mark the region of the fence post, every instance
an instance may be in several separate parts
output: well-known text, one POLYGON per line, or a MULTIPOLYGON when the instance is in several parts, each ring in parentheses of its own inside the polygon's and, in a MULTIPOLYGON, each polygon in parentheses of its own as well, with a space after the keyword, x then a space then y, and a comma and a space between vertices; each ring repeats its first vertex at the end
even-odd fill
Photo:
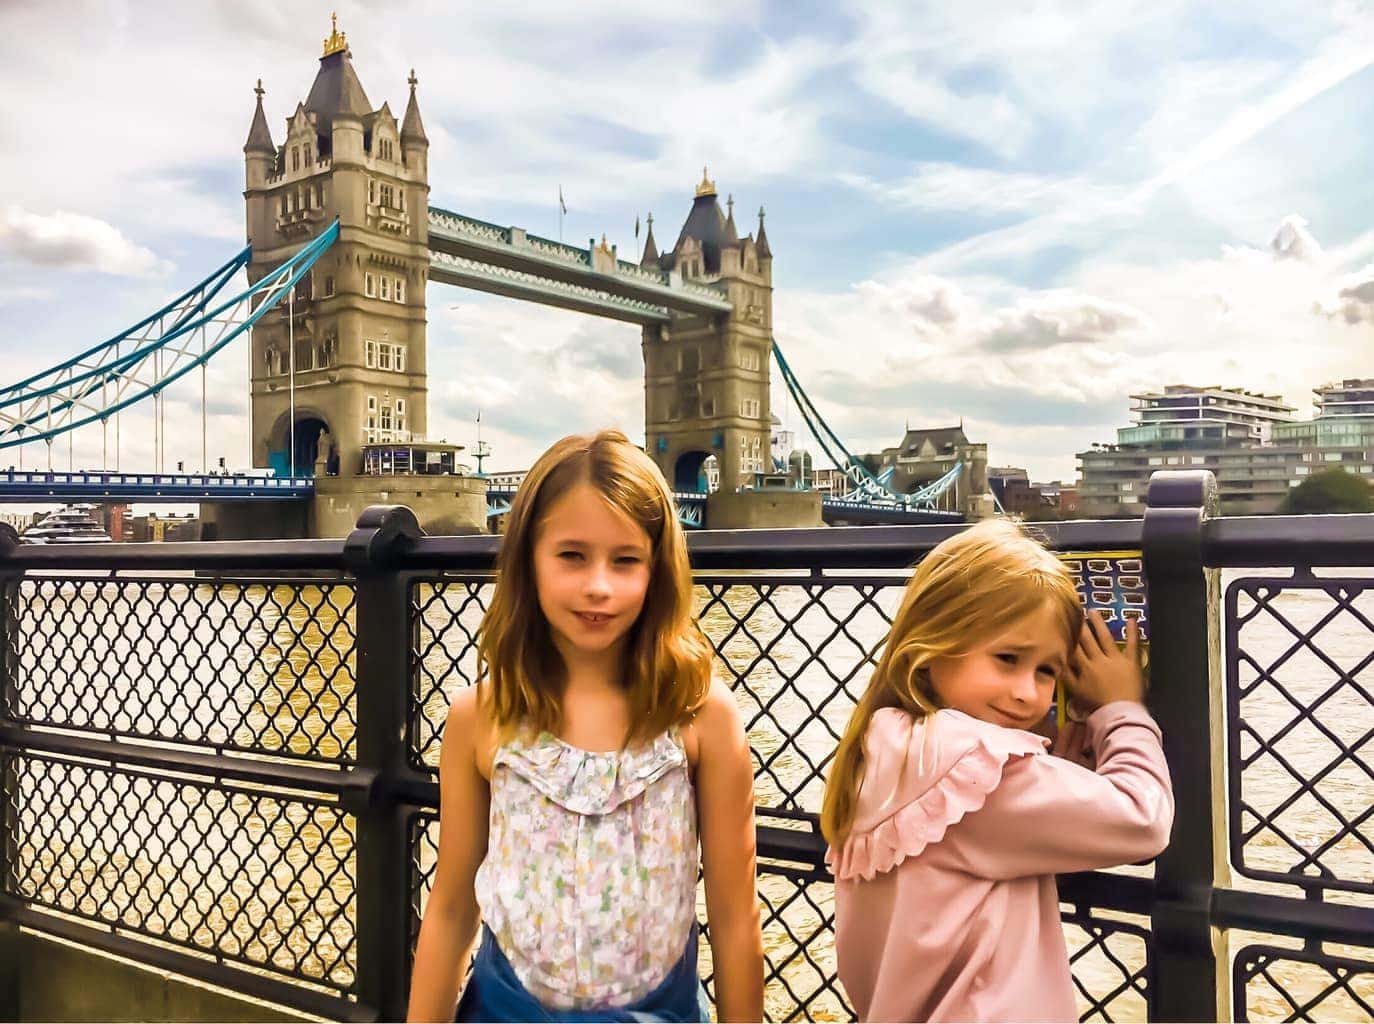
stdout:
POLYGON ((409 611, 411 574, 391 569, 391 556, 423 535, 414 514, 405 506, 373 506, 365 509, 345 543, 345 558, 356 579, 355 615, 356 661, 357 766, 361 772, 375 773, 368 802, 357 810, 356 895, 357 988, 360 1001, 375 1010, 380 1020, 405 1020, 409 977, 409 845, 405 819, 394 786, 407 769, 411 627, 409 611))
POLYGON ((1162 471, 1151 476, 1143 527, 1143 559, 1149 594, 1151 709, 1160 725, 1172 777, 1176 811, 1170 845, 1156 861, 1152 923, 1151 1019, 1159 1021, 1213 1021, 1230 1019, 1230 971, 1223 934, 1212 928, 1213 886, 1224 881, 1228 872, 1226 857, 1224 696, 1219 675, 1219 573, 1203 565, 1203 523, 1218 512, 1216 479, 1208 471, 1162 471))
MULTIPOLYGON (((21 575, 5 564, 6 556, 20 543, 14 530, 0 531, 0 724, 12 720, 14 709, 14 665, 11 656, 13 598, 15 582, 21 575)), ((9 895, 17 896, 16 864, 18 860, 17 827, 11 816, 11 805, 18 806, 17 773, 14 769, 14 758, 8 750, 0 747, 0 900, 9 895)), ((20 939, 17 929, 6 924, 0 910, 0 949, 5 955, 0 957, 0 1020, 20 1020, 22 978, 19 972, 17 955, 20 939)))

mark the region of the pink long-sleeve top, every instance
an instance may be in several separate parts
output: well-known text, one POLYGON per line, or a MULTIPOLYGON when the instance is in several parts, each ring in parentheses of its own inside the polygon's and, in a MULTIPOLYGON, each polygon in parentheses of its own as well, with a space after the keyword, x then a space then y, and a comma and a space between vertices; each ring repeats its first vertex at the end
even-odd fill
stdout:
POLYGON ((919 721, 897 708, 876 711, 864 738, 865 763, 853 827, 840 848, 827 856, 834 873, 838 974, 862 1021, 1073 1021, 1077 1016, 1054 874, 1137 862, 1157 855, 1168 843, 1174 803, 1158 727, 1141 704, 1115 701, 1094 711, 1079 738, 1090 768, 1047 753, 1048 741, 1030 733, 993 725, 948 708, 919 721))

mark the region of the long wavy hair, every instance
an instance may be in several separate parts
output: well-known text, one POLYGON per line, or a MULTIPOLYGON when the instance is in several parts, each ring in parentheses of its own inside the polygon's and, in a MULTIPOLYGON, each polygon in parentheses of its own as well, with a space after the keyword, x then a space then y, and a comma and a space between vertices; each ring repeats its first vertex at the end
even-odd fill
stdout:
POLYGON ((604 430, 592 435, 574 435, 559 440, 534 463, 513 499, 505 537, 497 559, 497 577, 492 599, 478 632, 479 695, 500 736, 507 737, 521 728, 556 731, 561 719, 561 698, 568 673, 538 601, 533 554, 536 538, 551 505, 578 485, 589 484, 609 505, 640 526, 650 539, 649 581, 643 607, 629 633, 624 667, 631 724, 625 743, 646 742, 671 727, 688 722, 706 699, 710 686, 712 650, 692 615, 692 579, 684 535, 674 510, 672 494, 654 461, 617 430, 604 430))
POLYGON ((940 708, 927 669, 935 658, 964 656, 1011 629, 1018 622, 1049 604, 1057 613, 1067 649, 1071 651, 1083 621, 1082 606, 1069 572, 1053 554, 1008 520, 986 520, 938 544, 915 569, 907 585, 880 660, 864 694, 852 712, 829 773, 821 813, 821 828, 828 842, 837 848, 849 834, 864 770, 864 736, 876 710, 894 706, 921 720, 940 708))

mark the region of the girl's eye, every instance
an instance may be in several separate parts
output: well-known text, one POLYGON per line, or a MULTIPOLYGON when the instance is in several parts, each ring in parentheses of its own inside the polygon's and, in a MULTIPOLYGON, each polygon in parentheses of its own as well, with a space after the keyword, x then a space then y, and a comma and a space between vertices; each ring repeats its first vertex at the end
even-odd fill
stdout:
POLYGON ((1017 655, 1010 653, 1003 653, 996 655, 997 659, 1006 664, 1013 665, 1017 663, 1017 655))
POLYGON ((1052 678, 1056 678, 1058 674, 1053 666, 1043 665, 1037 669, 1038 674, 1046 675, 1052 678))
POLYGON ((581 559, 582 556, 580 552, 572 550, 566 550, 559 553, 557 557, 566 560, 576 560, 581 559))
POLYGON ((622 556, 617 559, 617 564, 624 564, 628 565, 639 564, 641 560, 638 556, 622 556))

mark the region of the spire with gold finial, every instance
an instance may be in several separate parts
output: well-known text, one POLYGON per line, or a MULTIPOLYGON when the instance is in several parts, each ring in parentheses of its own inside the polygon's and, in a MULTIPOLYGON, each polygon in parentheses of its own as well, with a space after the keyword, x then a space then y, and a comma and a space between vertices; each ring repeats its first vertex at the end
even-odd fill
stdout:
POLYGON ((698 197, 713 196, 717 195, 715 183, 709 179, 706 166, 703 166, 703 177, 701 183, 696 187, 695 194, 698 197))
POLYGON ((346 33, 339 32, 337 28, 337 12, 331 14, 331 35, 324 40, 322 57, 327 57, 333 54, 348 51, 346 33))

